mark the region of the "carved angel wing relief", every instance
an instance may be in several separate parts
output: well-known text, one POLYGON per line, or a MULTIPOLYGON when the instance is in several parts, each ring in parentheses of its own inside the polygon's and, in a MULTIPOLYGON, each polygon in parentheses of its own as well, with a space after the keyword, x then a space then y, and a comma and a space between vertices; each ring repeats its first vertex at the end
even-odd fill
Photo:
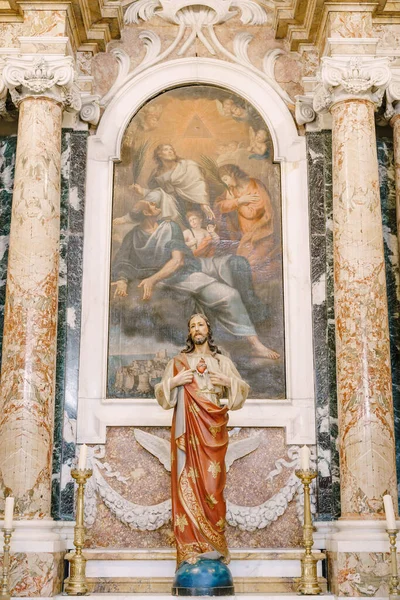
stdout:
POLYGON ((134 436, 139 444, 158 459, 167 471, 171 472, 171 456, 170 443, 169 441, 139 429, 134 428, 134 436))
MULTIPOLYGON (((135 438, 140 445, 158 459, 167 471, 171 472, 171 459, 170 442, 164 439, 139 429, 134 428, 134 434, 135 438)), ((227 472, 234 461, 247 455, 257 449, 261 441, 261 436, 255 436, 236 441, 229 441, 228 449, 226 455, 225 461, 226 467, 227 472)))

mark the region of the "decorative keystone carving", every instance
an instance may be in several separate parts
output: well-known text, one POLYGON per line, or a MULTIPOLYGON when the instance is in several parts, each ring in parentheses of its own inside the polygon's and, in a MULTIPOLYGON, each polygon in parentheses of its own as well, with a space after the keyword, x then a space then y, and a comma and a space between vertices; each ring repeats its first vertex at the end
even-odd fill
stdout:
POLYGON ((296 121, 299 125, 303 125, 307 123, 310 123, 316 119, 316 113, 313 107, 313 97, 309 96, 304 96, 298 95, 297 97, 296 95, 295 116, 296 121))
POLYGON ((126 24, 137 23, 141 20, 148 21, 155 15, 171 23, 178 25, 183 33, 186 28, 191 28, 191 33, 177 54, 183 55, 198 37, 211 54, 215 54, 213 45, 203 32, 211 29, 216 25, 226 22, 237 14, 241 14, 241 20, 244 25, 259 25, 267 22, 267 14, 263 8, 253 0, 205 0, 197 2, 190 0, 139 0, 127 8, 124 19, 126 24))
POLYGON ((13 102, 17 107, 26 97, 46 97, 60 103, 67 109, 73 111, 79 110, 81 106, 80 94, 74 83, 75 72, 72 57, 58 57, 49 59, 41 56, 27 57, 11 57, 6 59, 6 64, 3 70, 2 79, 5 87, 9 89, 13 102))
POLYGON ((326 57, 322 59, 322 65, 319 75, 320 82, 315 91, 313 107, 316 112, 325 112, 330 109, 333 104, 346 100, 361 99, 372 101, 378 108, 381 104, 384 92, 391 79, 391 75, 387 58, 374 58, 358 56, 350 59, 346 57, 326 57))
POLYGON ((253 0, 206 0, 195 2, 192 0, 138 0, 127 9, 124 19, 126 24, 133 23, 138 23, 140 19, 147 21, 156 15, 171 23, 179 25, 183 22, 187 21, 186 25, 194 26, 193 20, 186 20, 189 15, 197 15, 197 21, 196 25, 214 25, 223 23, 240 13, 242 24, 259 25, 264 24, 267 20, 267 15, 263 7, 262 7, 253 0), (205 11, 208 15, 207 23, 200 23, 203 19, 205 11))
POLYGON ((212 56, 219 54, 227 60, 243 66, 266 81, 279 95, 291 109, 294 105, 294 101, 275 79, 274 69, 276 60, 285 52, 279 48, 273 48, 264 56, 261 69, 253 63, 248 54, 248 48, 253 36, 246 31, 241 31, 234 36, 232 51, 219 39, 214 26, 222 24, 238 14, 244 25, 264 25, 268 19, 267 11, 254 0, 137 0, 132 2, 128 0, 128 6, 124 19, 126 24, 136 24, 141 21, 148 21, 155 16, 159 17, 170 23, 177 25, 175 38, 165 49, 160 36, 153 30, 142 30, 138 36, 145 46, 145 55, 141 63, 130 71, 130 59, 122 49, 111 50, 118 62, 119 70, 117 79, 112 87, 100 101, 102 107, 107 105, 120 87, 145 70, 167 59, 173 52, 180 57, 185 55, 197 38, 212 56))

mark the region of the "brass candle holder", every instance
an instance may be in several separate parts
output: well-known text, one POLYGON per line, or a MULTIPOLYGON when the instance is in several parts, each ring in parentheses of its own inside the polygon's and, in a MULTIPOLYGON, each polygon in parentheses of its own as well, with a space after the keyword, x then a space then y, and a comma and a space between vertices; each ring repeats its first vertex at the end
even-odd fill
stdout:
POLYGON ((389 536, 390 544, 391 568, 391 575, 389 585, 389 597, 391 600, 395 600, 400 598, 399 589, 399 582, 397 562, 397 552, 396 541, 398 529, 392 530, 386 530, 389 536))
POLYGON ((303 537, 303 543, 305 550, 301 563, 301 576, 297 591, 299 594, 308 595, 317 595, 321 593, 321 588, 318 582, 317 571, 317 564, 318 560, 314 557, 311 550, 313 545, 313 528, 311 512, 310 487, 311 482, 317 475, 317 471, 305 470, 296 470, 295 474, 301 481, 304 487, 304 514, 303 537))
POLYGON ((10 599, 10 584, 9 579, 10 557, 10 550, 11 538, 13 530, 8 528, 3 528, 4 541, 3 552, 3 561, 2 574, 0 588, 0 598, 8 600, 10 599))
POLYGON ((92 475, 92 470, 88 469, 83 470, 73 469, 70 474, 76 481, 78 485, 76 508, 76 525, 74 529, 74 541, 75 551, 69 559, 70 567, 69 577, 65 581, 64 592, 69 595, 88 595, 88 588, 86 578, 86 561, 82 551, 84 545, 85 539, 84 512, 84 490, 86 482, 92 475))

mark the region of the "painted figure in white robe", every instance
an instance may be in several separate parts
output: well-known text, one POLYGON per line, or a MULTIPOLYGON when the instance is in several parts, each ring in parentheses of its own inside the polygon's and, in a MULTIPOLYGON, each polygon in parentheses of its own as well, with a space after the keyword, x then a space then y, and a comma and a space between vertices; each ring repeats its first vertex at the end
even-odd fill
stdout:
POLYGON ((187 208, 193 208, 196 204, 208 219, 214 219, 214 214, 210 206, 210 201, 207 184, 202 170, 196 162, 178 157, 176 152, 171 144, 161 144, 155 149, 153 157, 157 165, 149 180, 148 189, 136 184, 132 185, 134 190, 148 201, 153 202, 161 209, 161 218, 169 218, 181 224, 182 220, 181 216, 187 212, 187 208))

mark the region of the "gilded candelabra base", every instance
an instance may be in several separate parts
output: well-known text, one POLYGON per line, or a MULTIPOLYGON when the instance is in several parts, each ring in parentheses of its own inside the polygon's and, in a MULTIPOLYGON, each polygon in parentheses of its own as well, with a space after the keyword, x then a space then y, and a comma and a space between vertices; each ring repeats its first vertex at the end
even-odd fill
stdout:
POLYGON ((397 550, 396 541, 398 529, 392 530, 386 530, 389 536, 390 544, 391 570, 391 575, 389 583, 389 600, 400 600, 400 589, 398 573, 397 562, 397 550))
POLYGON ((72 557, 69 559, 70 567, 70 573, 68 578, 66 579, 64 589, 67 594, 74 596, 87 595, 89 591, 88 588, 86 578, 86 558, 81 554, 74 553, 72 557))
POLYGON ((301 560, 301 576, 297 590, 298 593, 304 595, 316 595, 321 594, 322 590, 318 582, 317 569, 317 560, 313 555, 311 550, 313 545, 313 529, 311 511, 310 488, 311 481, 317 476, 317 472, 309 470, 296 470, 295 473, 302 483, 304 488, 304 514, 303 537, 303 544, 305 552, 301 560))
POLYGON ((10 550, 11 538, 13 529, 8 529, 4 528, 3 531, 4 538, 3 555, 3 564, 1 580, 0 587, 0 599, 5 600, 10 600, 10 585, 9 578, 10 556, 10 550))
POLYGON ((77 481, 78 487, 76 510, 76 525, 74 529, 74 537, 75 553, 68 559, 70 564, 70 571, 69 576, 64 583, 64 590, 67 595, 87 595, 89 592, 86 577, 86 560, 83 554, 83 548, 85 540, 84 511, 84 489, 86 482, 92 475, 92 470, 81 470, 75 469, 71 471, 71 476, 77 481))
POLYGON ((299 584, 297 590, 298 593, 304 595, 317 595, 321 593, 321 588, 318 582, 317 569, 317 564, 318 560, 311 554, 305 554, 301 560, 301 576, 299 584))

